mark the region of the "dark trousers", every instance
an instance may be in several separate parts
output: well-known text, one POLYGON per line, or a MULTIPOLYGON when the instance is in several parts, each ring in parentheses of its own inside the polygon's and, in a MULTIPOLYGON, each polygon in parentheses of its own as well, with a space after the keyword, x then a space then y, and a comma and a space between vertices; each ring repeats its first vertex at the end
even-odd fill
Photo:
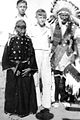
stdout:
POLYGON ((54 71, 55 85, 55 100, 56 102, 59 101, 59 93, 60 95, 60 101, 63 102, 65 97, 65 81, 66 79, 61 75, 64 74, 60 71, 54 71))

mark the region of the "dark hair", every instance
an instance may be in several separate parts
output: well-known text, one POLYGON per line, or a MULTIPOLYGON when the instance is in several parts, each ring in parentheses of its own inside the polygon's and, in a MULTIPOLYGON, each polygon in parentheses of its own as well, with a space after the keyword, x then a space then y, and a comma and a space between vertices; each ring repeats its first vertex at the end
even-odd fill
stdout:
POLYGON ((18 0, 17 2, 17 6, 19 3, 25 3, 27 7, 27 1, 25 0, 18 0))
POLYGON ((23 25, 26 29, 26 22, 25 21, 21 19, 22 20, 18 20, 15 25, 15 29, 17 27, 23 27, 23 25))

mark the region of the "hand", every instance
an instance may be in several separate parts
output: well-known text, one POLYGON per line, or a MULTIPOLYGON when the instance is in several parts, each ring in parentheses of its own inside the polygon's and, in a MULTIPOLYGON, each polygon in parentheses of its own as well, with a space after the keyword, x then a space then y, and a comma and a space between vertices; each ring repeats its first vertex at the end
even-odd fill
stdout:
POLYGON ((16 76, 19 76, 21 72, 18 70, 16 74, 16 76))
POLYGON ((13 67, 11 68, 15 75, 15 71, 16 73, 16 76, 19 76, 20 75, 20 71, 18 69, 17 72, 16 71, 16 69, 17 68, 13 67))
POLYGON ((27 68, 27 69, 22 70, 22 77, 26 76, 28 73, 29 72, 31 71, 31 68, 27 68))

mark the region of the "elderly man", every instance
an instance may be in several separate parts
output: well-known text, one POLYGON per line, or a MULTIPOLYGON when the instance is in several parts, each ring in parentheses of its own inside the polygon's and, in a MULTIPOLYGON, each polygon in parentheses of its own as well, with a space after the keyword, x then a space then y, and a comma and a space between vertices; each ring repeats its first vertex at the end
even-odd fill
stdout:
POLYGON ((58 1, 56 1, 53 6, 52 12, 52 16, 50 21, 51 23, 51 46, 52 44, 51 60, 52 72, 54 73, 55 87, 55 102, 59 103, 59 99, 62 102, 66 101, 67 97, 65 90, 65 85, 66 77, 64 77, 65 75, 65 68, 70 64, 74 63, 76 50, 76 40, 74 34, 76 29, 79 24, 76 18, 77 14, 75 9, 77 8, 71 3, 66 1, 60 0, 58 1), (53 16, 53 20, 52 18, 53 16))

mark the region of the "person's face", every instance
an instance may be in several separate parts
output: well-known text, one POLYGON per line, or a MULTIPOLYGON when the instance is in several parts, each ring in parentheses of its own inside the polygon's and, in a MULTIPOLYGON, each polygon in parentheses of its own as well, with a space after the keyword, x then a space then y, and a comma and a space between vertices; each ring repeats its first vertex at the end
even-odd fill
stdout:
POLYGON ((26 27, 24 26, 17 26, 16 29, 17 34, 21 36, 24 36, 26 32, 26 27))
POLYGON ((62 13, 61 12, 60 17, 62 24, 66 24, 69 20, 69 15, 66 13, 62 13))
POLYGON ((24 3, 19 3, 17 6, 18 11, 21 16, 23 16, 24 15, 27 8, 26 4, 24 3))
POLYGON ((45 25, 46 20, 46 16, 44 15, 41 16, 37 15, 37 18, 36 16, 38 24, 42 27, 45 25))

